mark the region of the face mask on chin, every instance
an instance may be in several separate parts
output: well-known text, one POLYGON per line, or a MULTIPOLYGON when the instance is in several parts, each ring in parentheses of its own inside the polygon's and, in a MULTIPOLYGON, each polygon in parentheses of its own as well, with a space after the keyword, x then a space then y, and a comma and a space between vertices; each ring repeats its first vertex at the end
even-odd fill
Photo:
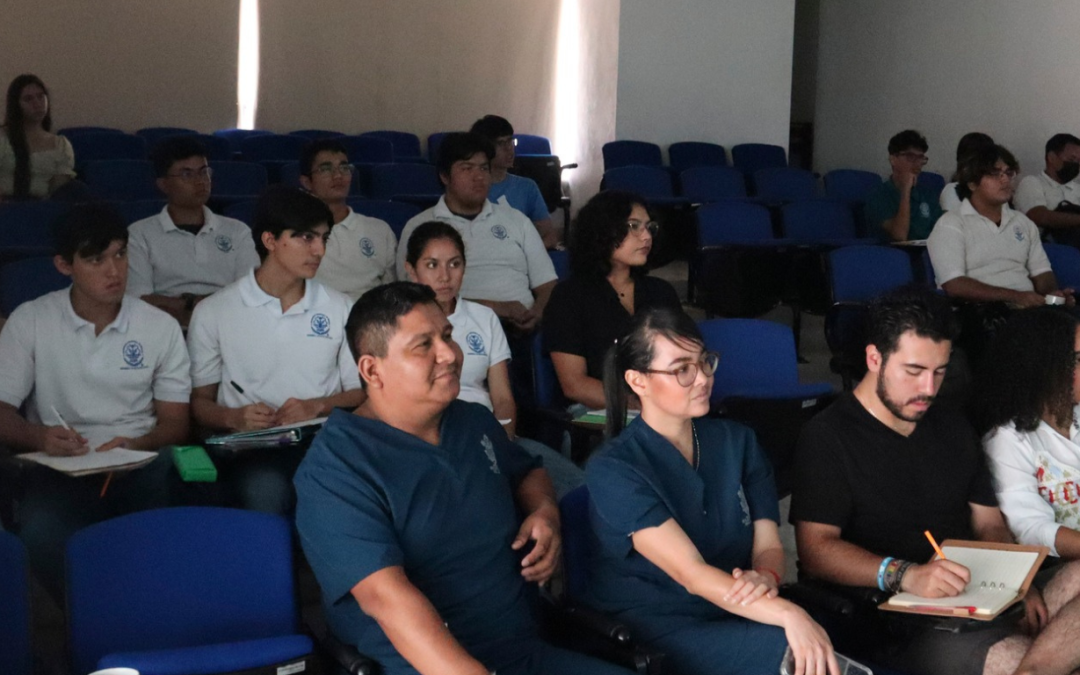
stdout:
POLYGON ((1059 181, 1064 184, 1073 181, 1080 173, 1080 162, 1064 162, 1061 168, 1057 172, 1059 181))

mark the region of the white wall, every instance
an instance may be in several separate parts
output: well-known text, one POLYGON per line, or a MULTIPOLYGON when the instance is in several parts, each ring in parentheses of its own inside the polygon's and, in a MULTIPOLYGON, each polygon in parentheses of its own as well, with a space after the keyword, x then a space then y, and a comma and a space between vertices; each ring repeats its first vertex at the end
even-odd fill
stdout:
POLYGON ((647 140, 665 147, 672 142, 694 140, 717 142, 727 147, 744 142, 766 142, 788 147, 794 14, 794 0, 621 0, 616 134, 619 139, 647 140))
POLYGON ((1015 153, 1025 174, 1041 171, 1044 142, 1057 131, 1080 133, 1080 87, 1075 86, 1080 54, 1076 48, 1075 29, 1080 23, 1080 4, 1072 0, 1043 0, 1023 2, 1000 0, 892 0, 884 3, 861 0, 822 0, 816 106, 815 168, 821 172, 836 168, 861 168, 887 173, 886 145, 890 136, 905 128, 916 128, 929 138, 930 169, 948 176, 955 170, 955 146, 961 136, 970 131, 986 132, 1015 153))

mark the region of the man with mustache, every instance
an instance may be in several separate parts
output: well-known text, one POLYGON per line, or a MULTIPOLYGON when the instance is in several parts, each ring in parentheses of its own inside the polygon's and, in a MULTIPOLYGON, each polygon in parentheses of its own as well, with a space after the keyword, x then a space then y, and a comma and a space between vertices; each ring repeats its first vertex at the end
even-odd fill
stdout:
POLYGON ((294 476, 298 499, 296 522, 303 548, 321 586, 325 614, 335 635, 377 661, 385 675, 425 674, 514 675, 620 673, 620 668, 549 646, 540 640, 529 608, 527 583, 548 581, 560 556, 559 513, 550 479, 537 461, 511 442, 490 410, 479 404, 457 400, 463 353, 452 337, 453 329, 429 287, 409 282, 395 282, 367 291, 353 307, 345 330, 368 398, 355 412, 334 411, 294 476))
POLYGON ((1068 133, 1057 133, 1048 140, 1045 147, 1045 168, 1042 174, 1026 176, 1020 183, 1016 191, 1015 200, 1016 207, 1040 227, 1052 230, 1056 240, 1065 237, 1071 244, 1080 241, 1075 233, 1080 224, 1080 184, 1077 180, 1080 175, 1080 138, 1068 133))
MULTIPOLYGON (((931 560, 934 552, 923 531, 930 530, 938 540, 953 539, 1014 543, 994 495, 991 477, 975 433, 960 412, 933 402, 946 372, 957 327, 948 300, 926 289, 902 288, 871 303, 866 363, 869 371, 857 386, 808 423, 799 441, 790 521, 795 525, 801 573, 841 587, 856 587, 844 592, 862 599, 874 588, 892 593, 906 591, 929 599, 959 595, 971 577, 968 569, 950 560, 931 560)), ((1063 644, 1051 618, 1071 597, 1042 597, 1033 585, 1025 601, 1026 615, 1022 625, 1035 640, 1020 634, 1015 623, 1006 617, 976 631, 953 633, 935 629, 935 621, 899 621, 870 602, 856 602, 856 617, 831 634, 838 648, 887 667, 915 674, 1066 673, 1072 669, 1028 670, 1034 664, 1054 664, 1063 644)))

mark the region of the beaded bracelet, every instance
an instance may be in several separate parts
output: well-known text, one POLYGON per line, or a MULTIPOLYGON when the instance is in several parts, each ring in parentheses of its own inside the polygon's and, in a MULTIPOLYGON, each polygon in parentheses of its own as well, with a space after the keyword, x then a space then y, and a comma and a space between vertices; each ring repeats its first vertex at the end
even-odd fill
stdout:
POLYGON ((895 559, 891 557, 885 557, 880 564, 877 576, 877 585, 880 591, 887 591, 884 580, 885 568, 895 559))

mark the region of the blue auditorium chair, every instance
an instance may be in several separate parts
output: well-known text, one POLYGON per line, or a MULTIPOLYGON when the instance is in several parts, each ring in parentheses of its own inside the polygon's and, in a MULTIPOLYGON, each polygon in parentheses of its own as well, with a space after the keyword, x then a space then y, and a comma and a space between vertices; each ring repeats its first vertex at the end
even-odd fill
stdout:
POLYGON ((450 133, 455 133, 453 132, 437 132, 429 135, 427 141, 427 151, 428 161, 432 164, 436 164, 438 157, 438 152, 443 139, 450 133))
POLYGON ((126 224, 130 225, 135 222, 158 214, 165 208, 167 201, 164 199, 152 199, 117 203, 116 207, 126 224))
POLYGON ((113 127, 95 126, 76 126, 60 129, 56 134, 62 135, 70 139, 75 136, 84 134, 103 133, 121 134, 126 133, 121 130, 113 127))
POLYGON ((229 128, 217 130, 213 132, 213 136, 225 139, 230 145, 231 150, 234 156, 238 156, 241 151, 241 143, 244 139, 256 136, 265 135, 273 135, 273 132, 266 130, 229 128))
POLYGON ((264 162, 271 161, 275 162, 296 161, 308 140, 302 137, 276 134, 257 135, 244 138, 240 143, 240 149, 243 159, 249 162, 264 162))
POLYGON ((515 153, 521 155, 551 155, 552 151, 549 139, 543 136, 528 134, 516 134, 513 136, 515 144, 515 153))
POLYGON ((689 169, 701 167, 724 167, 728 166, 725 148, 719 144, 704 142, 675 142, 668 147, 669 164, 673 172, 680 174, 689 169))
POLYGON ((397 162, 425 162, 421 149, 420 138, 414 134, 407 132, 388 130, 377 130, 362 133, 361 135, 390 141, 394 149, 394 155, 397 162))
MULTIPOLYGON (((357 198, 351 198, 346 202, 354 211, 363 215, 381 220, 388 224, 396 237, 399 238, 407 222, 422 211, 420 207, 414 204, 403 202, 357 198)), ((404 245, 404 242, 399 242, 399 245, 404 245)))
POLYGON ((45 201, 10 202, 0 204, 0 261, 43 255, 53 255, 53 230, 56 223, 69 209, 63 202, 45 201))
POLYGON ((158 126, 156 127, 145 127, 135 132, 136 135, 144 139, 148 147, 153 147, 157 142, 166 137, 180 135, 187 136, 200 134, 197 130, 183 127, 176 127, 158 126))
POLYGON ((822 199, 809 201, 795 202, 782 206, 781 217, 784 236, 805 245, 814 245, 830 248, 848 245, 876 243, 876 239, 870 238, 858 237, 852 213, 843 203, 831 200, 822 199))
MULTIPOLYGON (((182 136, 190 136, 201 142, 207 153, 207 159, 211 162, 222 162, 234 159, 234 154, 232 145, 228 139, 218 136, 207 134, 176 134, 182 136)), ((158 142, 170 137, 167 136, 160 139, 158 142)), ((153 151, 152 145, 149 152, 153 151)))
POLYGON ((746 184, 744 177, 737 169, 725 166, 700 166, 683 170, 679 175, 682 196, 686 197, 691 203, 702 204, 728 200, 747 200, 746 184))
POLYGON ((365 135, 342 136, 336 139, 344 145, 350 162, 370 164, 387 164, 395 162, 394 146, 389 140, 365 135))
POLYGON ((302 129, 291 131, 288 135, 303 137, 309 141, 326 138, 337 138, 347 135, 342 132, 320 129, 302 129))
POLYGON ((642 141, 626 140, 618 140, 603 144, 602 151, 605 173, 614 169, 629 166, 649 166, 658 167, 663 166, 661 148, 656 144, 642 141))
POLYGON ((4 570, 0 577, 0 620, 0 662, 6 675, 32 675, 30 596, 30 578, 26 551, 20 540, 13 534, 0 530, 0 570, 4 570))
POLYGON ((262 164, 251 162, 210 162, 213 171, 212 180, 212 199, 220 204, 246 200, 260 195, 268 186, 268 175, 267 170, 262 164))
POLYGON ((633 165, 607 170, 603 176, 603 189, 608 190, 621 190, 637 194, 645 198, 652 206, 687 206, 691 201, 685 197, 675 195, 670 171, 664 167, 633 165))
POLYGON ((229 204, 223 211, 223 215, 240 221, 252 227, 257 201, 258 200, 252 199, 250 200, 239 201, 229 204))
POLYGON ((397 201, 405 201, 426 207, 434 205, 442 195, 444 191, 435 167, 431 165, 415 163, 380 164, 373 167, 370 194, 373 199, 393 199, 397 201))
POLYGON ((89 162, 104 160, 138 160, 145 159, 147 155, 147 142, 138 136, 128 134, 100 133, 87 133, 78 135, 69 138, 74 152, 76 169, 81 174, 89 162))
POLYGON ((788 166, 786 152, 783 147, 769 144, 753 143, 737 144, 731 148, 732 162, 734 167, 742 171, 746 176, 751 176, 757 171, 768 168, 778 168, 788 166))
POLYGON ((101 160, 88 163, 83 170, 82 177, 93 195, 100 199, 122 201, 128 201, 160 198, 160 193, 156 186, 154 173, 151 163, 144 159, 121 159, 119 160, 101 160))
POLYGON ((0 313, 7 317, 21 304, 35 299, 50 292, 68 287, 71 282, 70 278, 60 273, 55 267, 52 254, 7 262, 0 266, 0 313))
POLYGON ((838 169, 826 173, 823 179, 827 197, 850 203, 863 204, 872 192, 882 184, 882 177, 874 172, 850 169, 838 169))
POLYGON ((1080 293, 1080 250, 1073 246, 1058 243, 1046 242, 1043 246, 1050 263, 1059 288, 1071 288, 1080 293))
POLYGON ((163 674, 212 675, 272 666, 279 672, 302 672, 312 667, 312 639, 301 633, 294 577, 292 532, 288 520, 275 515, 234 509, 202 507, 181 507, 144 511, 105 521, 82 529, 70 538, 66 550, 67 602, 73 673, 88 673, 96 669, 128 667, 147 675, 163 674))
POLYGON ((771 204, 781 204, 812 200, 820 197, 816 178, 812 172, 803 169, 787 167, 775 167, 756 171, 753 175, 753 182, 756 188, 755 197, 763 202, 771 204))
POLYGON ((934 199, 938 199, 947 182, 944 176, 935 172, 922 171, 919 175, 917 181, 918 186, 930 193, 934 199))

